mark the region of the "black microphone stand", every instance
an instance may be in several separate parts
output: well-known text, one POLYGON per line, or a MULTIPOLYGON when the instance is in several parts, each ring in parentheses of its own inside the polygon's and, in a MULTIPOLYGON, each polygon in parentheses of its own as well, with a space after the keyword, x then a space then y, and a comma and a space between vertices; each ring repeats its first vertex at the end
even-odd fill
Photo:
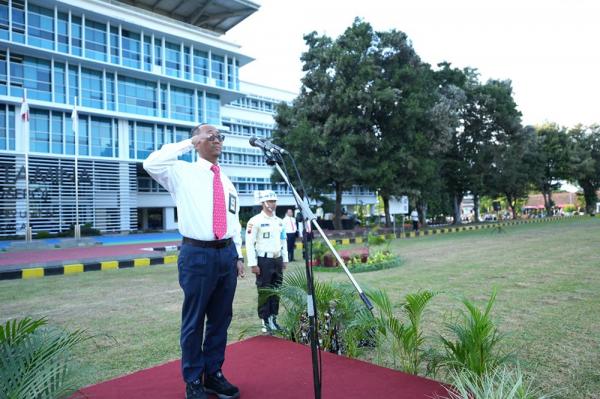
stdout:
POLYGON ((271 149, 263 148, 267 164, 275 167, 288 186, 292 191, 296 203, 302 214, 304 220, 303 227, 303 249, 305 252, 305 265, 307 281, 307 313, 309 320, 309 337, 311 349, 313 373, 314 393, 316 399, 320 399, 322 383, 321 378, 321 371, 319 359, 319 339, 318 335, 316 297, 315 298, 313 273, 311 261, 312 249, 312 237, 308 237, 307 225, 312 224, 319 232, 321 236, 330 250, 334 255, 354 286, 368 310, 372 312, 373 306, 352 275, 342 258, 333 246, 319 225, 314 214, 311 210, 306 200, 301 197, 295 189, 285 172, 281 169, 280 164, 284 163, 280 152, 272 148, 271 149))

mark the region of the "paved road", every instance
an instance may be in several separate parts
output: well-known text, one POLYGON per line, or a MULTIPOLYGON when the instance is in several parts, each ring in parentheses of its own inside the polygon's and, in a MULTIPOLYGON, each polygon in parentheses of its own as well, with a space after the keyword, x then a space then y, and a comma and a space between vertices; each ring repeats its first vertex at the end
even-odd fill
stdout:
POLYGON ((85 261, 115 260, 150 256, 158 253, 147 250, 149 248, 172 246, 180 245, 181 237, 178 233, 153 233, 149 234, 124 235, 92 237, 98 245, 82 247, 52 248, 56 245, 60 245, 61 239, 34 240, 40 248, 15 250, 9 249, 11 242, 3 242, 0 248, 0 270, 45 266, 62 264, 77 263, 85 261))

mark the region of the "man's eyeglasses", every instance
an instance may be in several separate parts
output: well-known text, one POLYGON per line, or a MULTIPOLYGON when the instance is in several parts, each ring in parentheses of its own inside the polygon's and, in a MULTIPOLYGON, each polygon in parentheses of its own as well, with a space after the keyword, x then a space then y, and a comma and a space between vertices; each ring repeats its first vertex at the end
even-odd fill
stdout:
POLYGON ((206 138, 207 141, 213 142, 217 140, 222 143, 225 139, 225 135, 221 134, 214 134, 216 135, 211 135, 206 138))

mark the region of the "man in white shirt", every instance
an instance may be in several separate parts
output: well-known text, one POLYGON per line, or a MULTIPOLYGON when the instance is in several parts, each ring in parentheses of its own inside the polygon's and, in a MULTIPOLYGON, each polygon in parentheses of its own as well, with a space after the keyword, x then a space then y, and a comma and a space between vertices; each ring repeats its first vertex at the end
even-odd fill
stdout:
POLYGON ((256 284, 259 291, 258 315, 261 320, 263 332, 271 332, 280 329, 276 320, 279 307, 279 297, 271 296, 262 301, 260 292, 261 288, 275 288, 281 286, 283 275, 283 271, 286 267, 288 258, 286 238, 286 231, 282 220, 275 215, 277 196, 273 191, 269 190, 255 192, 255 198, 262 207, 262 212, 249 219, 246 230, 246 252, 249 266, 256 277, 256 284))
POLYGON ((229 179, 221 173, 217 162, 222 150, 222 143, 225 137, 214 126, 203 124, 191 130, 191 138, 177 143, 166 144, 159 150, 152 153, 143 163, 144 169, 169 192, 176 203, 179 217, 178 228, 183 237, 178 263, 179 282, 184 294, 180 341, 182 353, 181 365, 183 378, 186 384, 186 399, 206 399, 208 393, 214 393, 221 399, 231 399, 240 397, 239 389, 227 381, 221 372, 227 338, 227 331, 232 318, 232 305, 238 277, 244 277, 244 268, 241 247, 241 227, 239 221, 239 207, 237 191, 229 179), (195 149, 199 156, 198 161, 194 163, 179 161, 176 157, 195 149))
POLYGON ((298 229, 296 223, 296 219, 293 213, 293 209, 288 209, 286 215, 283 219, 284 226, 286 231, 287 243, 288 261, 290 262, 294 261, 294 252, 297 234, 298 229))
POLYGON ((414 208, 411 213, 410 215, 413 226, 413 231, 418 232, 419 230, 419 216, 418 212, 416 208, 414 208))

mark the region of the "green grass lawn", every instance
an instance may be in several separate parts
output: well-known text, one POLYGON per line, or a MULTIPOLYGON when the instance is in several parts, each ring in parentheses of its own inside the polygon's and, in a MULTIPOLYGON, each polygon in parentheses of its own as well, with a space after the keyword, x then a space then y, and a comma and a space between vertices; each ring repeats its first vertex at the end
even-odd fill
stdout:
MULTIPOLYGON (((600 218, 577 218, 554 222, 507 227, 501 232, 482 230, 393 241, 390 247, 403 261, 401 267, 354 275, 363 290, 384 288, 397 305, 406 294, 422 289, 444 292, 432 301, 425 317, 426 334, 433 339, 440 330, 445 317, 461 308, 455 297, 463 295, 483 306, 494 288, 499 292, 492 314, 502 332, 507 334, 506 344, 514 350, 523 368, 545 392, 555 392, 559 398, 600 398, 600 218)), ((95 338, 84 345, 79 356, 83 364, 80 383, 86 385, 178 358, 179 311, 182 298, 174 264, 144 268, 85 273, 73 276, 59 276, 33 280, 0 281, 0 322, 17 317, 47 317, 50 323, 67 327, 87 329, 95 338)), ((252 276, 238 282, 230 342, 259 334, 259 321, 256 315, 256 290, 252 276)), ((317 273, 319 279, 348 282, 344 273, 317 273)), ((296 262, 289 268, 303 268, 303 264, 296 262)), ((305 361, 310 368, 310 358, 305 361)))

